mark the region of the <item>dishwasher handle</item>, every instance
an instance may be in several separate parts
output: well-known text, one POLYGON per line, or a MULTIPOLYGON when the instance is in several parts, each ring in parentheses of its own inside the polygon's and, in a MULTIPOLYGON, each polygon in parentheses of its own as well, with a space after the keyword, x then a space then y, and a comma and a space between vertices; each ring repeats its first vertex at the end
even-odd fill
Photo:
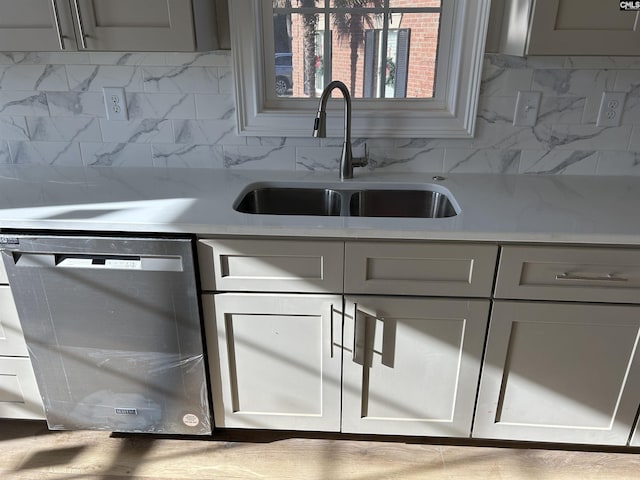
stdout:
POLYGON ((16 267, 33 268, 66 268, 108 270, 127 270, 180 272, 184 270, 182 256, 146 256, 124 255, 78 254, 28 253, 13 252, 13 258, 16 267))

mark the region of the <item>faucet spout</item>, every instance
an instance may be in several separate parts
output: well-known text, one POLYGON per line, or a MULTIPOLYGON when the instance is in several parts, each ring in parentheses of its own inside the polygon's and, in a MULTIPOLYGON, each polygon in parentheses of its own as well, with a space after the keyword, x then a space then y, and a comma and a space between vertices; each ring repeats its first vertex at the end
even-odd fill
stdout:
POLYGON ((343 82, 335 80, 331 82, 326 86, 321 95, 317 112, 314 123, 313 137, 322 138, 326 138, 326 106, 331 93, 335 89, 340 90, 344 98, 344 139, 340 163, 340 180, 353 179, 353 168, 367 165, 367 157, 353 159, 351 143, 351 96, 347 87, 343 82))

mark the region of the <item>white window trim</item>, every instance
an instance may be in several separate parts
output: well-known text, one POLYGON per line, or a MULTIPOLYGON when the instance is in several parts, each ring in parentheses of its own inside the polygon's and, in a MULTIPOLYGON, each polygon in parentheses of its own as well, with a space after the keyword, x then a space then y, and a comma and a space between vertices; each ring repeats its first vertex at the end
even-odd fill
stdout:
MULTIPOLYGON (((363 138, 383 137, 392 138, 471 138, 474 131, 486 33, 489 15, 490 0, 444 0, 453 2, 452 16, 452 35, 442 35, 441 44, 448 54, 444 60, 439 53, 438 74, 447 74, 446 91, 439 99, 354 99, 352 113, 352 136, 363 138), (445 41, 451 39, 450 45, 445 41)), ((247 136, 308 137, 311 133, 318 99, 285 99, 275 103, 266 92, 274 90, 273 79, 266 76, 264 66, 265 50, 272 51, 261 44, 262 34, 262 7, 272 5, 270 0, 235 0, 230 2, 231 36, 236 94, 237 134, 247 136)), ((336 118, 327 125, 342 125, 342 101, 330 101, 329 115, 336 118)), ((328 129, 328 136, 342 137, 342 128, 328 129)))

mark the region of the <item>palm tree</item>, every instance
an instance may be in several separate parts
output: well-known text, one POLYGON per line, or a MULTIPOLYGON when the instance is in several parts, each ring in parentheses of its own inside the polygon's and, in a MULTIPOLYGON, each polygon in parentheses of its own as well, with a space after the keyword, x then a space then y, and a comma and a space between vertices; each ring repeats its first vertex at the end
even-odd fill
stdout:
MULTIPOLYGON (((337 33, 338 41, 348 40, 350 48, 350 64, 351 68, 350 83, 350 89, 353 95, 355 93, 358 56, 358 51, 363 41, 365 30, 374 27, 374 22, 372 16, 366 13, 356 12, 352 13, 338 13, 334 15, 333 23, 337 33)), ((335 6, 338 8, 361 8, 365 7, 374 8, 381 8, 384 2, 381 0, 335 0, 335 6)))
MULTIPOLYGON (((310 97, 316 97, 316 87, 315 83, 316 77, 316 39, 318 19, 318 14, 303 14, 303 31, 304 65, 304 89, 310 97)), ((315 7, 315 0, 300 0, 300 6, 303 8, 311 8, 315 7)))

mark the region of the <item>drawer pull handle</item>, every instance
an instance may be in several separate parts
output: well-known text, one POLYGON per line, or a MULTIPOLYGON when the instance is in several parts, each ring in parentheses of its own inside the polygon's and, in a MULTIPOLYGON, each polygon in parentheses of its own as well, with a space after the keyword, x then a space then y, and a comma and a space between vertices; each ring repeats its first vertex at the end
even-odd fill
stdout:
POLYGON ((562 280, 585 281, 610 282, 626 282, 630 279, 615 276, 615 274, 608 274, 605 276, 588 276, 571 274, 566 272, 561 274, 556 275, 556 280, 562 280))

